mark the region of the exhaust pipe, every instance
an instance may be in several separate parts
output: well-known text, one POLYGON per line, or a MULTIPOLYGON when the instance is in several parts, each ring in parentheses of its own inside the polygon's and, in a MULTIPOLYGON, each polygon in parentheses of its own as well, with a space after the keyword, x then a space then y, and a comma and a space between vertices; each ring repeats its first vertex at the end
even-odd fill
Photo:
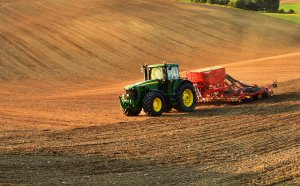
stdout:
POLYGON ((142 66, 142 70, 144 73, 144 80, 147 81, 148 79, 148 65, 146 64, 142 66))

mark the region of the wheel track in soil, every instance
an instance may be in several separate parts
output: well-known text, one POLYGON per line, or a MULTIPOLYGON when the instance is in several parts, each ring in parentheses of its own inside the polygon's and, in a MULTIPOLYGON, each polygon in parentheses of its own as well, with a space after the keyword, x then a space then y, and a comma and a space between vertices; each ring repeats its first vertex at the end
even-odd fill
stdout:
MULTIPOLYGON (((171 138, 173 143, 175 144, 179 142, 187 143, 191 141, 195 138, 204 143, 210 143, 206 148, 213 150, 219 145, 223 145, 232 140, 235 141, 236 138, 243 137, 248 135, 254 133, 258 134, 269 129, 274 130, 274 127, 268 128, 274 123, 272 122, 263 128, 255 125, 256 118, 252 119, 251 123, 247 118, 247 124, 242 124, 246 121, 236 118, 237 122, 235 120, 231 120, 232 125, 238 126, 242 125, 242 127, 237 128, 234 130, 230 127, 233 127, 225 123, 221 120, 213 120, 214 124, 209 126, 211 130, 203 130, 203 126, 201 124, 194 126, 186 126, 186 129, 182 128, 178 130, 170 129, 171 130, 161 129, 159 131, 160 125, 152 129, 158 133, 150 135, 152 136, 148 136, 141 138, 139 133, 141 129, 139 128, 130 131, 131 133, 130 137, 118 138, 112 136, 113 132, 118 137, 123 131, 116 131, 106 134, 107 136, 111 136, 113 140, 104 143, 109 143, 118 145, 118 143, 122 143, 124 140, 129 142, 133 141, 144 140, 147 138, 151 138, 153 139, 162 136, 167 135, 171 131, 178 134, 183 133, 189 133, 190 139, 184 141, 179 137, 178 139, 174 138, 171 138), (216 128, 220 129, 222 132, 222 134, 218 134, 216 128), (219 128, 219 124, 224 124, 222 125, 227 127, 219 128), (207 138, 206 136, 214 136, 215 140, 210 137, 207 138), (249 132, 249 126, 254 125, 255 127, 252 126, 249 132), (204 135, 198 132, 202 130, 204 135), (238 133, 234 131, 242 131, 244 132, 238 133), (221 144, 219 140, 219 139, 222 139, 221 144), (231 137, 225 137, 229 135, 231 137), (246 131, 243 129, 248 129, 246 131), (225 129, 228 128, 229 130, 225 129)), ((284 122, 288 120, 291 121, 291 117, 286 118, 284 114, 283 116, 278 118, 273 122, 284 122)), ((271 121, 272 115, 259 121, 262 122, 267 121, 271 121)), ((299 114, 295 113, 295 121, 298 121, 297 117, 299 114)), ((88 144, 83 145, 88 147, 88 144)), ((278 131, 282 131, 279 128, 278 131)), ((275 132, 279 135, 280 133, 275 132)), ((102 133, 102 137, 104 136, 102 133)), ((271 145, 272 144, 266 144, 271 145)))
POLYGON ((240 63, 228 64, 228 69, 234 73, 235 77, 253 81, 253 71, 259 83, 274 77, 283 77, 283 81, 298 78, 299 36, 294 34, 300 29, 294 25, 270 18, 228 9, 200 5, 158 1, 152 2, 136 0, 124 4, 117 1, 89 1, 81 6, 71 1, 63 4, 58 1, 33 2, 37 6, 25 6, 33 12, 9 5, 0 6, 0 42, 7 47, 0 48, 0 78, 5 81, 1 85, 1 89, 0 128, 0 172, 0 183, 20 183, 20 177, 27 183, 39 183, 43 180, 49 180, 46 173, 50 168, 64 176, 67 171, 68 177, 77 181, 72 182, 79 184, 83 174, 98 177, 99 181, 93 183, 111 183, 116 180, 129 184, 134 182, 143 185, 156 182, 165 183, 201 184, 205 183, 230 185, 245 184, 253 184, 300 183, 300 124, 299 80, 283 83, 280 94, 271 99, 235 106, 224 105, 218 106, 199 106, 196 112, 187 114, 171 113, 158 118, 146 118, 144 114, 136 118, 125 118, 119 112, 118 102, 114 101, 124 85, 129 83, 109 84, 122 81, 122 77, 132 81, 140 75, 131 75, 140 64, 165 59, 179 60, 183 69, 188 69, 230 62, 243 61, 240 63), (63 77, 69 78, 63 83, 51 81, 52 85, 47 86, 20 80, 11 84, 8 80, 20 78, 25 77, 49 80, 53 77, 56 81, 63 77), (95 74, 101 81, 111 76, 103 85, 87 80, 88 85, 79 85, 72 78, 82 80, 80 73, 84 73, 93 78, 95 74), (52 158, 56 161, 70 156, 71 161, 48 165, 43 157, 52 158), (45 12, 40 16, 33 16, 41 10, 45 12), (274 49, 270 46, 277 45, 279 40, 281 45, 274 49), (224 33, 218 31, 218 26, 222 26, 224 33), (95 5, 95 9, 86 9, 91 5, 95 5), (21 170, 17 178, 15 169, 21 170), (72 169, 58 172, 65 167, 72 169), (35 170, 39 170, 42 177, 36 174, 35 170), (157 19, 160 15, 165 15, 164 19, 157 19), (262 20, 262 24, 256 24, 257 20, 262 20), (238 48, 241 55, 235 55, 238 48), (261 62, 265 67, 256 65, 261 62), (266 36, 264 30, 270 30, 266 36), (210 16, 209 22, 204 18, 210 16), (283 70, 282 61, 286 65, 283 70), (35 71, 29 67, 37 67, 35 71), (102 11, 95 11, 96 7, 102 11), (65 19, 58 19, 62 15, 65 19), (90 156, 96 160, 89 160, 90 156))

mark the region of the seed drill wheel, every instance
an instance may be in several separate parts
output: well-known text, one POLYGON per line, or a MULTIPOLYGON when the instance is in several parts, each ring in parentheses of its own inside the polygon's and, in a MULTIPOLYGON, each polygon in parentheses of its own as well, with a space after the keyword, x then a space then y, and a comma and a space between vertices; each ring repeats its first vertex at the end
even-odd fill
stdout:
POLYGON ((196 93, 194 88, 192 84, 187 83, 183 83, 179 88, 177 92, 177 110, 183 112, 189 112, 194 111, 196 104, 196 93))
POLYGON ((149 93, 145 95, 143 102, 143 108, 145 113, 149 116, 160 116, 165 110, 166 105, 164 97, 160 93, 156 92, 149 92, 149 93))
POLYGON ((274 96, 274 92, 273 91, 269 91, 266 95, 268 96, 266 97, 270 97, 274 96))
POLYGON ((257 100, 260 100, 264 97, 260 94, 257 95, 257 100))
POLYGON ((253 100, 261 100, 262 99, 262 95, 261 94, 257 94, 259 95, 253 96, 253 100))
POLYGON ((136 108, 138 109, 130 108, 125 108, 127 109, 123 110, 123 113, 127 116, 138 116, 141 111, 142 108, 136 108))

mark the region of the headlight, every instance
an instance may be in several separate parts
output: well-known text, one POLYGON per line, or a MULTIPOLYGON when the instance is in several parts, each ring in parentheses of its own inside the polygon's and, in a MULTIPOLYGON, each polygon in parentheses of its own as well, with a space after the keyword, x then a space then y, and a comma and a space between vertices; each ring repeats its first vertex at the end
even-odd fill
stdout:
POLYGON ((131 99, 136 100, 138 96, 138 95, 135 89, 132 88, 132 89, 126 91, 126 96, 131 99))
POLYGON ((128 94, 122 94, 122 99, 125 100, 129 98, 131 96, 128 94))

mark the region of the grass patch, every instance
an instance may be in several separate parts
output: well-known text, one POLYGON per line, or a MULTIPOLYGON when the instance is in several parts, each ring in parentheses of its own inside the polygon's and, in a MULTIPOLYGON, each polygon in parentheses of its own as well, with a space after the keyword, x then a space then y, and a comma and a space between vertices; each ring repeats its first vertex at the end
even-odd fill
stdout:
POLYGON ((285 12, 287 12, 291 9, 292 9, 296 12, 293 14, 288 14, 272 13, 262 13, 262 14, 270 16, 276 18, 284 20, 290 22, 298 24, 300 24, 300 5, 299 3, 295 3, 293 4, 281 4, 279 8, 280 9, 284 9, 285 12))
MULTIPOLYGON (((276 18, 284 20, 290 22, 298 24, 300 24, 300 3, 295 3, 293 4, 281 4, 279 8, 280 9, 284 9, 285 12, 287 12, 291 9, 292 9, 296 12, 293 14, 289 14, 271 13, 260 13, 262 14, 276 18)), ((220 6, 228 8, 231 8, 235 9, 235 8, 228 6, 214 4, 200 3, 202 4, 209 5, 220 6)), ((191 0, 178 0, 176 1, 182 2, 186 2, 191 3, 191 0)))
POLYGON ((284 12, 288 12, 291 8, 292 9, 294 10, 296 14, 300 14, 300 3, 295 3, 297 4, 284 4, 280 5, 279 9, 283 9, 286 11, 284 12))
POLYGON ((262 14, 270 16, 276 18, 277 18, 290 22, 298 24, 300 24, 300 14, 287 14, 271 13, 264 13, 262 14))

